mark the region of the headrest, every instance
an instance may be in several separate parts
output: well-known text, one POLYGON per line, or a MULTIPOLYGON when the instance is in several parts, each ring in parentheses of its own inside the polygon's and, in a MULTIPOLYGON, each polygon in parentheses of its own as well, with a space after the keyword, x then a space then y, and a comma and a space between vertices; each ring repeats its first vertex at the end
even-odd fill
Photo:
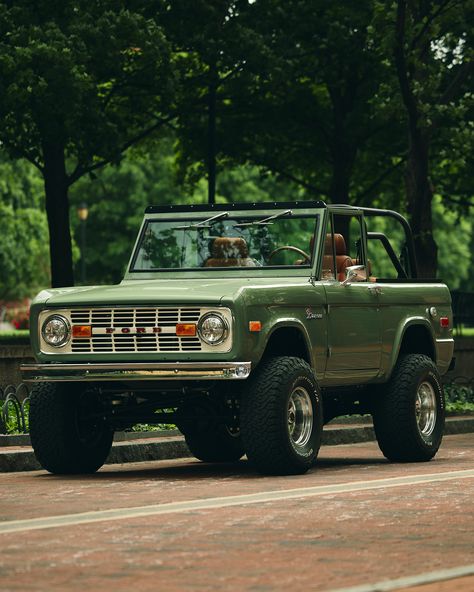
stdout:
POLYGON ((334 234, 335 248, 336 252, 336 256, 342 255, 346 255, 347 253, 345 240, 342 234, 334 234))
POLYGON ((239 237, 222 237, 214 239, 211 249, 211 255, 213 258, 224 259, 231 259, 248 258, 248 248, 244 239, 239 237))
MULTIPOLYGON (((342 255, 346 255, 346 244, 343 235, 339 234, 334 234, 334 239, 336 254, 336 256, 342 255)), ((331 234, 326 234, 325 243, 324 254, 328 255, 332 254, 332 243, 331 234)))

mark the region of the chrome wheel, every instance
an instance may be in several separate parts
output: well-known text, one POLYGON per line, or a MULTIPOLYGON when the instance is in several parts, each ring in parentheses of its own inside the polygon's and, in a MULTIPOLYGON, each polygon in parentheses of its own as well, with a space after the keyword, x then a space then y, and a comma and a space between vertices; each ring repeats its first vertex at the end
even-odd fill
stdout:
POLYGON ((435 392, 431 383, 425 381, 420 384, 417 391, 415 405, 416 420, 420 435, 424 438, 430 437, 435 428, 437 416, 437 401, 435 392))
POLYGON ((305 388, 298 386, 291 394, 288 405, 288 429, 291 440, 294 445, 299 447, 305 446, 308 442, 311 436, 313 427, 313 409, 310 396, 305 388))

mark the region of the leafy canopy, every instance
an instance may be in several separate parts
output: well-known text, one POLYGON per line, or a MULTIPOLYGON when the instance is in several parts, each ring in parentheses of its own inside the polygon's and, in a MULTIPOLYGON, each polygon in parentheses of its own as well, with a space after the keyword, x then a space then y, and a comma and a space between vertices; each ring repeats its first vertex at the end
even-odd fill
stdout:
POLYGON ((70 183, 102 161, 117 161, 125 147, 148 129, 162 120, 162 104, 169 99, 172 89, 168 45, 160 28, 153 19, 148 19, 129 8, 136 4, 115 0, 36 1, 0 2, 0 139, 11 154, 25 157, 41 169, 44 163, 44 146, 50 143, 63 148, 70 166, 70 183))

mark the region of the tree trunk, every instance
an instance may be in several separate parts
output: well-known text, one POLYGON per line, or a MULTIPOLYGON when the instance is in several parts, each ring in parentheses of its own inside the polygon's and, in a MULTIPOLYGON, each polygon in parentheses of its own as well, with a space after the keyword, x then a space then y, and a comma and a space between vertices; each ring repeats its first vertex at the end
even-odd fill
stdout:
POLYGON ((414 137, 410 137, 410 146, 405 179, 408 211, 412 228, 417 259, 419 278, 436 278, 437 262, 437 246, 433 236, 432 208, 433 190, 429 178, 429 143, 418 130, 414 137))
POLYGON ((44 181, 46 201, 46 209, 48 221, 50 240, 50 251, 52 287, 61 287, 74 285, 72 254, 69 216, 68 179, 66 173, 64 151, 62 146, 54 144, 43 144, 44 172, 44 181))
POLYGON ((423 126, 421 113, 416 96, 411 86, 411 81, 416 79, 416 71, 409 71, 405 54, 406 34, 406 20, 407 4, 406 0, 398 0, 396 30, 396 40, 394 50, 394 55, 400 89, 408 120, 409 150, 406 172, 406 193, 408 210, 413 233, 418 265, 419 276, 426 278, 435 278, 437 268, 437 247, 433 237, 432 210, 433 191, 429 175, 429 134, 430 130, 423 126))
POLYGON ((208 92, 208 146, 207 161, 208 183, 208 204, 215 204, 216 186, 216 146, 217 92, 218 81, 217 76, 217 69, 215 63, 210 65, 210 74, 208 92))
MULTIPOLYGON (((343 141, 337 143, 336 147, 333 151, 332 176, 329 192, 329 196, 331 204, 341 204, 346 205, 350 204, 350 184, 355 155, 355 150, 353 150, 343 141)), ((346 239, 348 249, 350 242, 350 216, 339 216, 337 226, 335 232, 342 234, 346 239)), ((339 139, 345 135, 341 136, 336 135, 339 139)))

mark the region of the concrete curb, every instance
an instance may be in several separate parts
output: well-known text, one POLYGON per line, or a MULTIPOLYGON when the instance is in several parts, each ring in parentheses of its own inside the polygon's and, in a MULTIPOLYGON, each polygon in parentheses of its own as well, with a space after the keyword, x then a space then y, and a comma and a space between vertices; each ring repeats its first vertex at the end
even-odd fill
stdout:
MULTIPOLYGON (((156 433, 149 432, 142 435, 134 433, 132 437, 122 441, 116 441, 124 438, 119 436, 115 441, 110 454, 105 464, 119 464, 192 457, 183 437, 175 434, 180 432, 169 432, 156 438, 156 433)), ((25 449, 17 449, 9 451, 8 447, 0 449, 0 472, 14 472, 42 470, 29 445, 29 436, 3 436, 3 438, 18 438, 18 441, 10 440, 10 445, 21 446, 25 449), (20 441, 26 443, 20 445, 20 441)), ((369 425, 341 427, 343 426, 328 426, 324 429, 322 442, 323 446, 331 445, 352 444, 374 441, 375 437, 373 427, 369 425)), ((474 433, 474 417, 447 418, 445 430, 445 435, 469 433, 474 433)))

